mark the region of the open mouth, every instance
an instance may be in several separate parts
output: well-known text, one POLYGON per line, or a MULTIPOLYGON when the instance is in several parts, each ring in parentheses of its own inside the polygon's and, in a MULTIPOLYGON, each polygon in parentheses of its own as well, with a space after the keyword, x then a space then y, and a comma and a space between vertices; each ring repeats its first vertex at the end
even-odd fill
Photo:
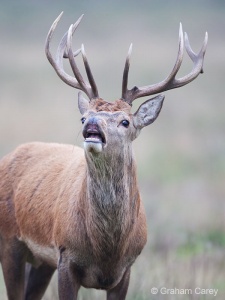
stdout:
POLYGON ((96 143, 100 143, 105 144, 106 142, 104 134, 98 130, 94 129, 87 129, 87 130, 84 134, 85 142, 96 143))

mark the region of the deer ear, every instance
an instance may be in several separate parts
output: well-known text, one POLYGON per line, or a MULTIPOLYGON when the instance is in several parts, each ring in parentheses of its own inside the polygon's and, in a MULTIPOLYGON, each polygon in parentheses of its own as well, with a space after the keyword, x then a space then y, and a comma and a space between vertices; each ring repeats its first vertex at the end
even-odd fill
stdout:
POLYGON ((141 129, 146 126, 154 122, 155 120, 158 116, 161 110, 163 103, 164 97, 163 95, 159 95, 155 97, 146 101, 142 104, 140 106, 133 116, 134 120, 134 126, 139 129, 141 129))
POLYGON ((89 109, 89 100, 87 100, 87 99, 83 97, 81 92, 79 92, 78 95, 78 106, 79 110, 82 115, 89 109))

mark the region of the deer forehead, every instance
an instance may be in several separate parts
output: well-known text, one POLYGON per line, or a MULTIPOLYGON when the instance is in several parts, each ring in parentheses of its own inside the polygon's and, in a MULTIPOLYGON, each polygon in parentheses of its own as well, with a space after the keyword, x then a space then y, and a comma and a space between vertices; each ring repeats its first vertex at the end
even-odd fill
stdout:
POLYGON ((123 112, 129 115, 130 113, 131 115, 131 106, 127 103, 122 100, 119 99, 114 102, 108 102, 100 98, 96 98, 98 99, 92 99, 90 102, 90 109, 97 112, 112 112, 110 113, 117 112, 123 112))
POLYGON ((114 102, 108 102, 100 98, 96 99, 91 100, 89 105, 89 109, 86 113, 86 117, 96 117, 98 118, 106 121, 106 123, 112 123, 122 121, 122 119, 131 119, 132 114, 131 113, 131 106, 123 101, 121 100, 117 100, 114 102))

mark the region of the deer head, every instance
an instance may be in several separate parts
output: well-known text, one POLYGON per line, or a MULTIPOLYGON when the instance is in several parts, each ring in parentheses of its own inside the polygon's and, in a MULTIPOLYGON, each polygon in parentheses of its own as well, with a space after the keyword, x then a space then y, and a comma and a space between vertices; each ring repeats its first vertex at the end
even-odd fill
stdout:
POLYGON ((163 104, 164 96, 159 95, 144 102, 133 115, 131 111, 132 102, 136 99, 142 97, 152 95, 183 86, 194 80, 199 74, 203 72, 203 62, 207 44, 208 36, 206 32, 203 46, 197 55, 191 48, 187 34, 183 34, 182 26, 180 23, 178 55, 174 66, 168 77, 161 82, 152 85, 141 87, 134 86, 131 90, 127 89, 132 43, 129 49, 124 68, 122 86, 122 94, 121 98, 112 103, 107 102, 99 97, 98 90, 87 59, 83 45, 74 53, 72 49, 72 37, 80 22, 83 16, 78 19, 76 23, 72 24, 63 37, 59 45, 55 60, 52 56, 49 49, 51 39, 57 25, 62 15, 62 12, 52 25, 48 34, 46 42, 46 56, 60 78, 69 85, 84 92, 89 99, 85 99, 80 92, 78 98, 79 109, 82 115, 84 146, 86 153, 97 155, 100 153, 110 153, 129 146, 134 139, 138 136, 142 128, 154 122, 158 116, 163 104), (192 71, 188 74, 180 78, 175 78, 179 70, 183 59, 184 46, 194 65, 192 71), (75 58, 81 52, 89 83, 84 80, 76 64, 75 58), (66 73, 63 68, 63 58, 68 58, 74 75, 73 77, 66 73))

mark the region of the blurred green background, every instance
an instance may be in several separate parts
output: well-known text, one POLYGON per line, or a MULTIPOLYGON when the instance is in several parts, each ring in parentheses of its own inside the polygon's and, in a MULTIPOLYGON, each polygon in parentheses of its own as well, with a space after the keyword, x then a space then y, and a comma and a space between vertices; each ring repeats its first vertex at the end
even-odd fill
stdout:
MULTIPOLYGON (((143 0, 118 1, 74 1, 42 1, 6 1, 0 0, 0 155, 1 157, 22 143, 30 141, 40 141, 70 143, 82 146, 80 117, 77 107, 77 92, 62 82, 57 76, 45 57, 44 48, 45 38, 51 24, 63 9, 64 14, 54 38, 53 51, 65 31, 83 12, 85 15, 74 39, 74 50, 83 42, 102 98, 111 101, 121 96, 121 80, 125 59, 129 45, 133 42, 133 50, 130 73, 129 86, 142 86, 158 82, 167 76, 174 64, 177 52, 179 22, 182 22, 184 30, 188 32, 193 50, 200 51, 206 29, 209 34, 209 42, 205 58, 204 71, 194 82, 182 88, 166 92, 164 106, 158 119, 151 127, 146 128, 134 143, 137 162, 140 187, 147 214, 149 238, 148 243, 143 252, 134 265, 127 300, 160 299, 225 299, 225 106, 224 102, 225 56, 225 1, 214 0, 184 1, 151 1, 143 0), (151 295, 151 287, 163 287, 171 288, 214 288, 219 289, 217 296, 207 295, 151 295)), ((104 293, 92 290, 82 290, 78 299, 104 299, 104 293)), ((56 275, 44 299, 57 299, 56 275)), ((186 54, 179 76, 191 71, 192 65, 186 54)), ((2 275, 0 275, 0 299, 6 299, 2 275)), ((136 101, 134 111, 143 99, 136 101)), ((83 71, 81 60, 79 64, 83 71)))

